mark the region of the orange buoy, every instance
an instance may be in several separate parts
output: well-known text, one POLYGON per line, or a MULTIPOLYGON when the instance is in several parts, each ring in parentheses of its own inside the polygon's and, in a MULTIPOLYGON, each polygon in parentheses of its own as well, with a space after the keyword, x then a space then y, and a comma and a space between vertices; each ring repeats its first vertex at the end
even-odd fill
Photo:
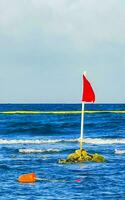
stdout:
POLYGON ((36 182, 37 178, 36 174, 34 173, 30 173, 28 174, 24 174, 20 176, 19 175, 18 181, 21 183, 32 183, 36 182))

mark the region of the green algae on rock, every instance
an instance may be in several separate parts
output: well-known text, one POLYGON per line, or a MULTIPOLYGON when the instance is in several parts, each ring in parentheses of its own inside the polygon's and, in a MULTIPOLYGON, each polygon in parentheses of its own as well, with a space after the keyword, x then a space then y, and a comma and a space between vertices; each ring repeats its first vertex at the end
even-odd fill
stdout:
POLYGON ((101 155, 96 153, 92 155, 90 154, 86 151, 84 149, 82 150, 78 149, 80 150, 77 150, 73 153, 68 155, 67 159, 60 159, 58 162, 61 164, 71 164, 76 163, 91 162, 104 162, 105 160, 105 158, 101 155))

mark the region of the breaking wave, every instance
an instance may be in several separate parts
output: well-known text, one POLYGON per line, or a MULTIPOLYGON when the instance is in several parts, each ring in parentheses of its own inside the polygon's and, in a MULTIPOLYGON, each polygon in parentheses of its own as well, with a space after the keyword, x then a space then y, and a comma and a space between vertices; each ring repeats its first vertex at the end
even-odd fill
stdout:
POLYGON ((30 140, 18 139, 19 140, 14 139, 12 140, 0 139, 0 144, 44 144, 51 143, 49 144, 53 143, 57 143, 70 142, 76 142, 79 140, 77 139, 65 139, 67 140, 63 139, 58 139, 50 140, 52 139, 48 140, 32 140, 28 139, 30 140))
POLYGON ((125 154, 125 150, 121 150, 115 149, 115 154, 125 154))
MULTIPOLYGON (((51 143, 49 144, 53 143, 51 144, 56 143, 74 143, 79 142, 80 139, 78 138, 74 139, 56 139, 50 140, 52 139, 46 140, 34 140, 28 139, 30 140, 18 139, 19 140, 15 139, 11 140, 4 139, 0 139, 0 144, 47 144, 51 143)), ((87 138, 83 141, 87 144, 105 145, 106 144, 125 144, 125 138, 116 139, 112 138, 114 139, 109 139, 93 138, 87 138)))
POLYGON ((112 138, 114 139, 108 139, 94 138, 86 138, 85 141, 85 143, 92 144, 97 144, 98 146, 98 144, 102 145, 109 144, 125 144, 125 138, 116 139, 112 138))
POLYGON ((62 151, 58 149, 45 149, 47 150, 43 149, 45 150, 41 149, 19 149, 19 153, 27 154, 32 153, 56 153, 62 151))

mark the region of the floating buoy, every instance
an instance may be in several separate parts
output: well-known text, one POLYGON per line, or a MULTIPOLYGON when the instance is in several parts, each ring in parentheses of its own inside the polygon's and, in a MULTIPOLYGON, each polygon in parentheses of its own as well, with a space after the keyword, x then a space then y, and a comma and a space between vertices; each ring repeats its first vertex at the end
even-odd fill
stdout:
POLYGON ((33 183, 37 181, 37 177, 35 173, 31 173, 27 174, 24 174, 20 176, 19 175, 18 181, 21 183, 33 183))
MULTIPOLYGON (((34 173, 27 173, 29 174, 24 174, 20 176, 19 175, 18 181, 21 183, 33 183, 37 181, 38 179, 38 181, 42 181, 57 182, 69 182, 71 181, 61 180, 52 180, 41 178, 37 178, 36 174, 34 173)), ((82 181, 79 179, 75 180, 74 181, 78 183, 79 183, 82 181)))

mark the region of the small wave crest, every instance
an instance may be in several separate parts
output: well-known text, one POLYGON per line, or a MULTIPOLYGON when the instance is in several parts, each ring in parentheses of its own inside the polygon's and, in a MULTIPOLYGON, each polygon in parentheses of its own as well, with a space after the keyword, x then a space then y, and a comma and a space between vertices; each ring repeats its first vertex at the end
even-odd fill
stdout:
POLYGON ((125 138, 115 139, 108 139, 94 138, 86 138, 85 141, 85 143, 90 144, 98 144, 96 145, 100 144, 98 145, 112 144, 125 144, 125 138))
POLYGON ((52 139, 46 140, 32 140, 28 139, 30 140, 18 139, 19 140, 15 139, 11 140, 4 139, 0 139, 0 144, 42 144, 51 143, 49 144, 53 143, 57 143, 70 142, 76 142, 79 140, 77 139, 56 139, 50 140, 52 139))
POLYGON ((62 151, 58 149, 19 149, 19 153, 27 154, 34 153, 56 153, 62 151))
MULTIPOLYGON (((18 139, 19 140, 15 139, 11 140, 4 139, 0 139, 0 145, 3 144, 11 144, 9 145, 14 144, 46 144, 61 143, 75 143, 80 141, 80 139, 78 138, 74 139, 56 139, 50 140, 52 139, 46 140, 37 140, 39 139, 35 140, 29 139, 30 140, 18 139)), ((125 138, 113 139, 115 138, 111 139, 106 139, 102 138, 104 139, 98 138, 84 138, 86 139, 82 142, 86 142, 84 143, 89 144, 103 145, 110 144, 125 144, 125 138)))
POLYGON ((121 150, 115 149, 115 154, 125 154, 125 150, 121 150))

